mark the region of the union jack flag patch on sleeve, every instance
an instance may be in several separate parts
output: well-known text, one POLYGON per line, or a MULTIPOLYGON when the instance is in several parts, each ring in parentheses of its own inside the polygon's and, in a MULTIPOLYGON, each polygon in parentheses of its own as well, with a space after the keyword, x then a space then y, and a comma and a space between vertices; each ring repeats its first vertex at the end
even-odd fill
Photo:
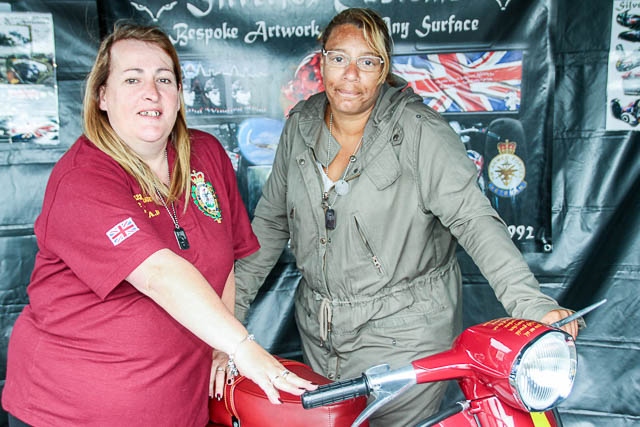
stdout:
POLYGON ((117 246, 129 237, 138 231, 139 229, 131 217, 117 224, 105 233, 114 246, 117 246))

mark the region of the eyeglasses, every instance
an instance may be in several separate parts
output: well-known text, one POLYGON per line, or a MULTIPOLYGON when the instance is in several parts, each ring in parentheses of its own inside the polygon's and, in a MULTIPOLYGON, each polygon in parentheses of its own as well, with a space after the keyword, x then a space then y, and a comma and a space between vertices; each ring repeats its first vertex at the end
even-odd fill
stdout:
POLYGON ((323 49, 322 53, 326 58, 326 65, 333 68, 344 68, 348 67, 352 60, 355 59, 356 65, 361 71, 370 72, 378 71, 380 65, 384 63, 384 61, 381 57, 373 56, 361 56, 354 58, 341 52, 335 51, 327 51, 323 49))

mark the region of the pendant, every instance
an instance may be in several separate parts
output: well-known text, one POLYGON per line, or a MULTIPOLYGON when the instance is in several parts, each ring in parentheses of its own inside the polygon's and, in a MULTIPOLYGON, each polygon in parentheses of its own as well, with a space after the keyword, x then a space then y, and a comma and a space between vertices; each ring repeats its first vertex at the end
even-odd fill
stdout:
POLYGON ((181 250, 184 250, 189 249, 190 246, 187 237, 186 233, 183 228, 179 227, 174 228, 174 233, 179 246, 181 250))
POLYGON ((328 208, 325 212, 325 225, 326 229, 333 230, 336 228, 336 214, 334 209, 332 208, 328 208))
POLYGON ((347 195, 350 189, 350 184, 343 179, 339 179, 335 184, 334 187, 337 195, 342 196, 347 195))

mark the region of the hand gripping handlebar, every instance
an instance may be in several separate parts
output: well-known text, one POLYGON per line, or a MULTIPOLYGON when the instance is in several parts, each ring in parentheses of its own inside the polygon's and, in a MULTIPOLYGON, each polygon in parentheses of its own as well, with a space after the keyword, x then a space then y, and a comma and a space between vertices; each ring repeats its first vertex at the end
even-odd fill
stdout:
POLYGON ((603 304, 608 300, 604 299, 600 301, 575 312, 571 315, 559 321, 553 323, 549 326, 559 328, 573 321, 578 319, 597 308, 603 304))

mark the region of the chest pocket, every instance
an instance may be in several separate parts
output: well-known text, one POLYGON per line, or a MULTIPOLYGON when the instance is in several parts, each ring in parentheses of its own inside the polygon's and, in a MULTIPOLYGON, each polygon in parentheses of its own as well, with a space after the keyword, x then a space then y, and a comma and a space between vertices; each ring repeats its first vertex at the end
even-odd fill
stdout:
POLYGON ((368 176, 378 190, 383 190, 395 182, 401 174, 401 167, 396 150, 399 150, 399 146, 403 138, 403 131, 399 126, 395 126, 389 142, 384 144, 380 152, 371 160, 369 160, 366 168, 363 173, 368 176))

